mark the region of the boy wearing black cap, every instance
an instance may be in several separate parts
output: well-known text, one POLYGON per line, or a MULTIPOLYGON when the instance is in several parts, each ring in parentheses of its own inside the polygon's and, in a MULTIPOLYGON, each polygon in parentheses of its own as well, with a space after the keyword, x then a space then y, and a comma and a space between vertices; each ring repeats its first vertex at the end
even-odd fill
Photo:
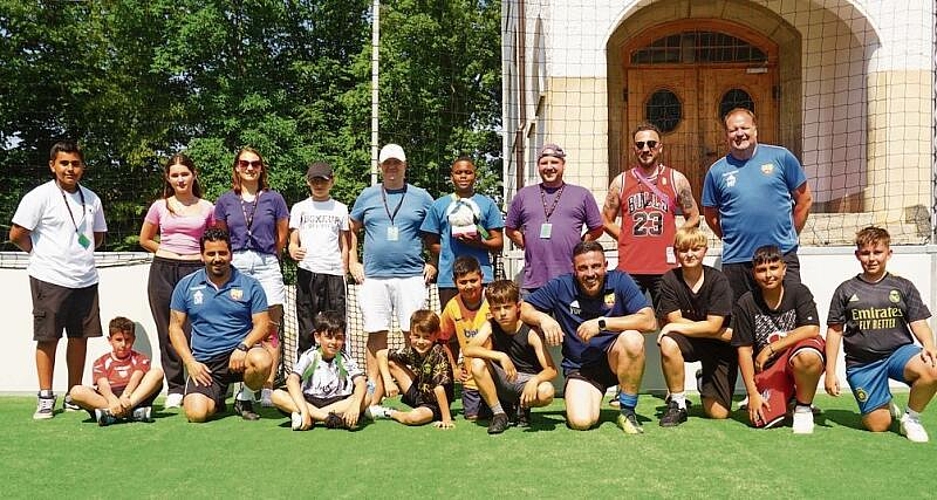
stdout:
POLYGON ((307 351, 313 344, 314 318, 322 311, 337 311, 343 318, 345 313, 345 276, 348 270, 349 226, 347 206, 331 198, 330 190, 334 184, 333 170, 329 164, 322 162, 314 162, 307 169, 306 180, 311 192, 310 197, 294 205, 291 210, 289 225, 291 232, 288 248, 291 257, 298 262, 296 312, 299 325, 298 354, 307 351))

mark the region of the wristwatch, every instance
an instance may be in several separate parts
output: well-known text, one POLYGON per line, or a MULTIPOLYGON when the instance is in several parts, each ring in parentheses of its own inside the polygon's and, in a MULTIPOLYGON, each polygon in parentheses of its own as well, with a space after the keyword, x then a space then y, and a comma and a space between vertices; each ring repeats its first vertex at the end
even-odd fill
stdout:
POLYGON ((600 330, 606 330, 607 328, 606 318, 604 317, 599 317, 598 320, 598 325, 600 330))
POLYGON ((244 342, 240 343, 236 346, 236 349, 241 351, 246 352, 250 349, 249 348, 244 342))

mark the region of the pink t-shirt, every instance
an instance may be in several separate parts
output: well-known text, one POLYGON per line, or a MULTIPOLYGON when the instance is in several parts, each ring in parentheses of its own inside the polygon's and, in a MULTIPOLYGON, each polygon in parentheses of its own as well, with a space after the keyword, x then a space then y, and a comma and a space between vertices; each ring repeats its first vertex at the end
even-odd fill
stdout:
POLYGON ((197 212, 183 216, 169 212, 166 200, 161 199, 152 204, 145 217, 144 221, 155 225, 159 228, 160 244, 161 249, 181 255, 200 254, 199 241, 206 228, 214 224, 214 206, 206 200, 199 200, 197 212))

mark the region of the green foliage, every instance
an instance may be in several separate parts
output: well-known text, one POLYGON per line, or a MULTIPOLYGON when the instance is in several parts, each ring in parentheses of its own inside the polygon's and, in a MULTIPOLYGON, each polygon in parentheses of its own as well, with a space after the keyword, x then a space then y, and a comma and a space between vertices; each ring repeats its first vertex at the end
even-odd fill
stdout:
MULTIPOLYGON (((82 144, 89 167, 84 182, 103 198, 110 231, 107 250, 138 250, 136 238, 146 206, 160 195, 162 165, 167 157, 183 149, 196 161, 207 198, 214 199, 230 187, 233 154, 247 144, 260 151, 269 165, 270 182, 291 204, 308 195, 302 176, 310 161, 331 161, 337 175, 333 196, 349 205, 370 180, 370 84, 371 30, 368 0, 197 0, 92 0, 81 2, 0 0, 0 117, 0 165, 7 174, 6 190, 0 195, 0 212, 7 223, 21 195, 48 179, 47 150, 58 138, 75 138, 82 144)), ((480 187, 495 195, 500 177, 500 2, 462 0, 445 2, 400 0, 384 2, 382 13, 381 143, 400 141, 411 158, 410 180, 437 195, 448 190, 448 165, 459 154, 473 155, 480 167, 480 187)))

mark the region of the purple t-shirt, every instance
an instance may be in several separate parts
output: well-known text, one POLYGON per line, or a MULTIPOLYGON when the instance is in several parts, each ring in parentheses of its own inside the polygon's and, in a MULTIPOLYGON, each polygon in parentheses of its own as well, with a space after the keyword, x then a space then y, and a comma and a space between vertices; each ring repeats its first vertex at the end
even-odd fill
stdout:
POLYGON ((249 202, 244 202, 239 195, 232 191, 224 192, 215 204, 215 221, 226 223, 230 234, 233 251, 253 250, 259 253, 273 255, 277 253, 276 247, 277 225, 278 221, 289 219, 289 211, 283 197, 275 191, 268 190, 258 192, 256 200, 249 202), (248 231, 248 221, 250 221, 250 231, 248 231))
POLYGON ((538 288, 554 277, 572 272, 572 250, 581 240, 584 224, 590 231, 603 226, 598 206, 591 192, 580 186, 566 183, 560 188, 542 188, 542 184, 523 187, 514 197, 505 220, 505 228, 522 230, 525 246, 525 260, 523 288, 530 289, 538 288), (548 238, 541 237, 543 223, 551 224, 548 238), (548 222, 546 215, 553 208, 548 222))

